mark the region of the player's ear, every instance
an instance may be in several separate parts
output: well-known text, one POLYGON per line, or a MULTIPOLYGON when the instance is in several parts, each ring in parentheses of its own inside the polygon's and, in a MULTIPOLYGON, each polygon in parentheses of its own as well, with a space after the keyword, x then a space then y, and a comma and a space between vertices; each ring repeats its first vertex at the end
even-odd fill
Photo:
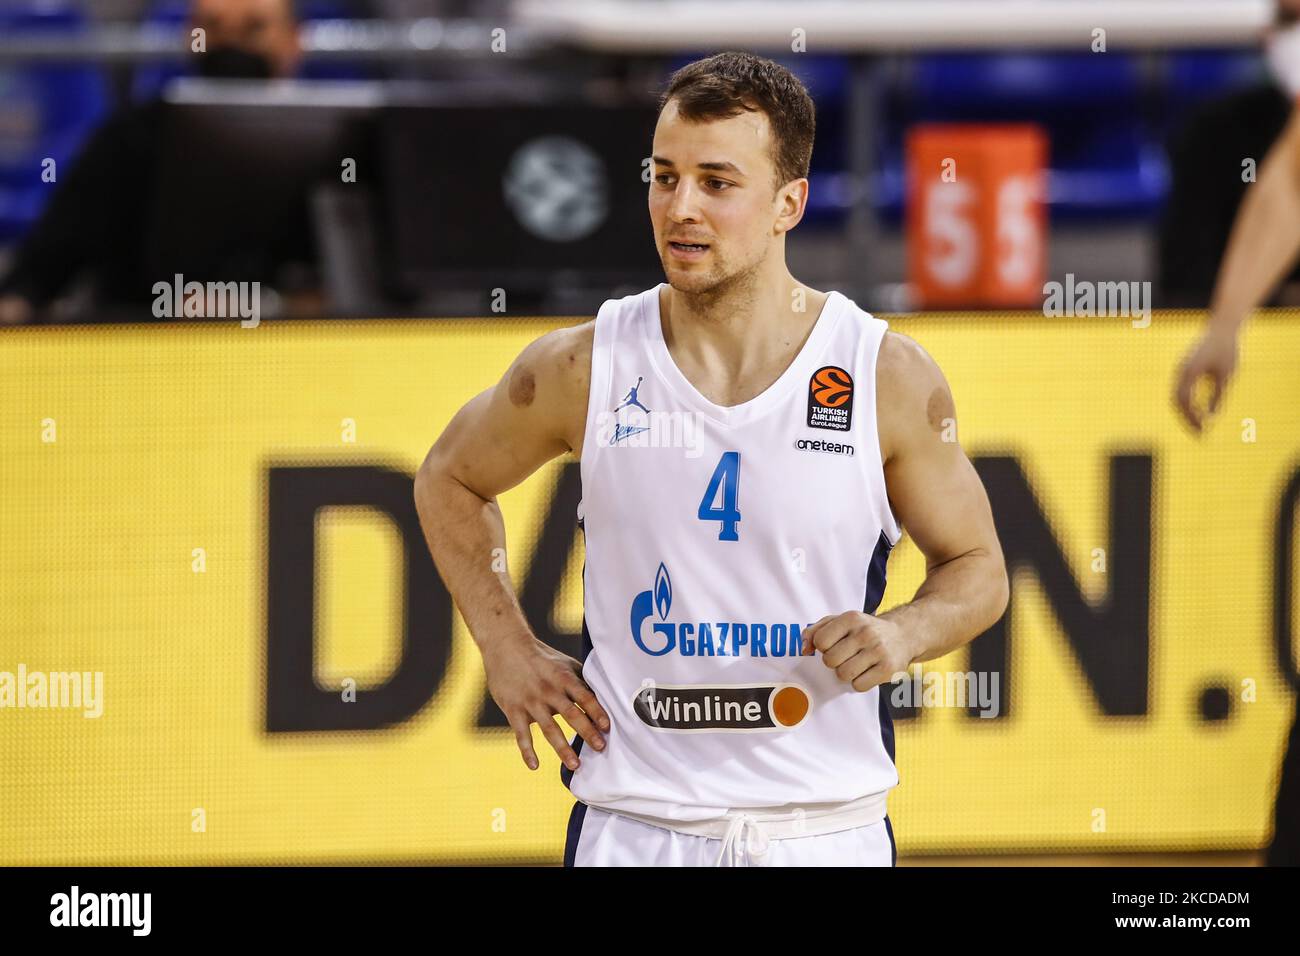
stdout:
POLYGON ((791 181, 778 189, 776 197, 778 215, 775 226, 776 233, 783 234, 791 230, 799 224, 805 212, 809 191, 809 182, 807 178, 800 178, 791 181))

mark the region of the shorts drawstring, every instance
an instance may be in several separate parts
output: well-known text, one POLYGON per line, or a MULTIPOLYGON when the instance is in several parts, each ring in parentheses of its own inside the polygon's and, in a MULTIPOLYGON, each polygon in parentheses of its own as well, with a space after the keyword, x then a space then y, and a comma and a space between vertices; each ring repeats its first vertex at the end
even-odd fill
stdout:
POLYGON ((722 846, 715 866, 724 866, 723 860, 730 854, 729 866, 740 866, 741 851, 736 841, 743 841, 746 866, 762 866, 766 864, 770 842, 766 833, 759 820, 750 814, 742 812, 731 816, 729 825, 722 842, 722 846))

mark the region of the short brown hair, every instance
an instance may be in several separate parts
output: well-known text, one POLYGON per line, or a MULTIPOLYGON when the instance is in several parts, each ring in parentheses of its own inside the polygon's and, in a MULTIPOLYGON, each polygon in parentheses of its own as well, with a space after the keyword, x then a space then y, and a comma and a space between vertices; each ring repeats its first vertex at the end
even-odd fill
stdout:
POLYGON ((729 118, 745 111, 761 110, 767 115, 773 131, 777 189, 795 179, 808 176, 815 133, 815 106, 802 82, 786 68, 771 60, 743 52, 729 51, 687 64, 672 75, 659 101, 660 114, 670 100, 676 98, 681 116, 691 122, 729 118))

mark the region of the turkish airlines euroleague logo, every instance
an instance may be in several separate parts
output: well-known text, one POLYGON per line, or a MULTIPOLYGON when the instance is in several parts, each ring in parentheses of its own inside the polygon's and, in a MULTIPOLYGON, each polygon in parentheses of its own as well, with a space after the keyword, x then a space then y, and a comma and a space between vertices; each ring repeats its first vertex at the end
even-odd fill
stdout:
POLYGON ((843 431, 851 429, 853 379, 846 370, 837 366, 824 366, 816 371, 810 379, 808 401, 808 426, 843 431))

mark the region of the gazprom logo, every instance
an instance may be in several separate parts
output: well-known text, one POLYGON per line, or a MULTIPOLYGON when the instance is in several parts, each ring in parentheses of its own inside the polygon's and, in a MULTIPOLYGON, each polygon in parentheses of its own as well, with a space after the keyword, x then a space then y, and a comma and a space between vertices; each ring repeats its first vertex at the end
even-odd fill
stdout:
POLYGON ((632 639, 638 648, 648 655, 659 657, 674 651, 684 657, 777 657, 800 656, 802 649, 802 631, 799 623, 708 621, 676 623, 668 620, 673 600, 673 585, 666 566, 660 562, 652 589, 639 592, 632 601, 629 620, 632 639))
POLYGON ((672 600, 672 590, 671 581, 666 568, 661 561, 658 569, 654 591, 656 609, 661 620, 666 619, 672 600))
MULTIPOLYGON (((658 569, 653 590, 640 592, 633 601, 631 612, 631 630, 635 642, 642 651, 653 656, 660 656, 672 650, 675 645, 675 625, 662 623, 666 620, 672 601, 672 586, 670 577, 665 565, 661 562, 658 569), (642 640, 642 630, 645 620, 652 616, 656 611, 660 620, 653 627, 654 633, 663 637, 663 646, 657 650, 652 649, 642 640)), ((660 643, 657 639, 654 643, 660 643)))

